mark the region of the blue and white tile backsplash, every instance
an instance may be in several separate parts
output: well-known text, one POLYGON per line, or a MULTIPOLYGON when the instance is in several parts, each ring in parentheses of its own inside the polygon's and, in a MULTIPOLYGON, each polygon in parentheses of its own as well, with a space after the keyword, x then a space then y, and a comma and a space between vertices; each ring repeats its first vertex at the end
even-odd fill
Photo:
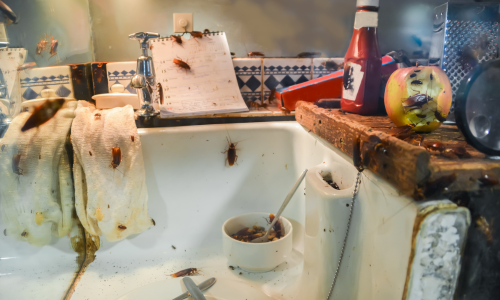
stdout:
POLYGON ((236 75, 239 88, 243 98, 247 104, 247 106, 250 106, 250 102, 255 101, 262 101, 262 60, 259 58, 238 58, 233 60, 233 64, 236 75))
POLYGON ((286 87, 300 83, 302 83, 312 79, 312 74, 311 70, 312 60, 311 58, 264 58, 264 75, 263 79, 264 87, 264 99, 268 99, 270 94, 271 90, 279 88, 286 87))
POLYGON ((130 87, 130 83, 132 78, 136 73, 137 61, 128 61, 126 62, 113 62, 107 63, 107 68, 108 92, 111 93, 111 87, 115 84, 121 84, 125 87, 124 93, 132 93, 136 94, 137 93, 136 89, 130 87))
POLYGON ((21 96, 22 94, 23 101, 32 100, 39 98, 41 98, 41 91, 45 89, 53 89, 58 97, 74 98, 73 88, 71 78, 70 66, 56 66, 54 67, 48 67, 28 69, 20 72, 21 96))

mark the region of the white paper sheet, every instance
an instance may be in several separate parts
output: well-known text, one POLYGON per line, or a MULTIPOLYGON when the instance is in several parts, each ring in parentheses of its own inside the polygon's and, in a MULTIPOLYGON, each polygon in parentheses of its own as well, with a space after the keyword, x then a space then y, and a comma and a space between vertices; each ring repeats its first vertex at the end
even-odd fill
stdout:
POLYGON ((165 118, 189 115, 196 115, 210 113, 243 112, 248 110, 239 90, 228 44, 224 33, 207 34, 202 38, 195 38, 187 39, 182 37, 182 46, 168 38, 156 39, 151 42, 152 48, 152 55, 155 68, 157 83, 160 83, 163 91, 163 104, 160 105, 161 117, 165 118), (180 59, 190 65, 190 70, 179 68, 172 59, 180 59))

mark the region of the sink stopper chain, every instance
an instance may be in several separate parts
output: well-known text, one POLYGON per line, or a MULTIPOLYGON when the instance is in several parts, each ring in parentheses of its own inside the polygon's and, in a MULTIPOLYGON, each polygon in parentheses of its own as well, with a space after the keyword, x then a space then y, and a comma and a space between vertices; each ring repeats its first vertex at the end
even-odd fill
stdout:
POLYGON ((349 216, 347 223, 347 229, 346 231, 344 240, 339 259, 336 270, 330 290, 328 295, 326 299, 329 300, 333 292, 334 287, 337 279, 345 249, 347 242, 350 226, 351 221, 354 207, 355 198, 358 192, 361 172, 358 172, 357 174, 355 186, 351 202, 349 216))

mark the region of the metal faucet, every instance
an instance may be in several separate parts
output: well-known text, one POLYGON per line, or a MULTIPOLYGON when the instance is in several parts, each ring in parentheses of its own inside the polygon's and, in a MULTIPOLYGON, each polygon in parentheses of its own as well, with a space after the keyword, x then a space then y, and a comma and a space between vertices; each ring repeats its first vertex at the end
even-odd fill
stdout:
POLYGON ((131 87, 137 89, 139 98, 143 104, 141 108, 138 112, 139 116, 149 117, 159 115, 152 105, 153 99, 152 91, 153 91, 152 87, 155 87, 155 73, 152 58, 148 55, 149 39, 161 37, 158 33, 148 32, 137 32, 139 33, 130 34, 129 39, 137 40, 140 42, 140 46, 142 50, 142 55, 137 60, 137 66, 136 75, 131 80, 131 87))

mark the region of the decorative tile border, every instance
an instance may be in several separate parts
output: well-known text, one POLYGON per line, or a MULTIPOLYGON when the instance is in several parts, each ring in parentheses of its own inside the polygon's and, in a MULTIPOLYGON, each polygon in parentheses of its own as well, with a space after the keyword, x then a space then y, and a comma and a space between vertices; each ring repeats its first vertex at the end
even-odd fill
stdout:
POLYGON ((239 58, 237 59, 233 59, 233 64, 241 94, 247 105, 250 109, 251 102, 262 101, 262 60, 259 58, 239 58))
POLYGON ((21 95, 22 94, 23 101, 41 98, 40 92, 45 89, 53 89, 57 96, 73 98, 74 96, 73 87, 71 81, 71 75, 70 66, 57 66, 55 67, 48 67, 28 69, 20 72, 21 95))
POLYGON ((311 58, 264 58, 264 76, 263 80, 264 86, 264 94, 263 92, 264 99, 268 99, 270 94, 271 90, 279 88, 286 87, 296 84, 305 82, 312 79, 312 74, 311 70, 312 60, 311 58))
POLYGON ((315 79, 323 76, 328 75, 338 70, 332 70, 331 68, 327 68, 325 65, 326 62, 332 62, 336 64, 340 67, 340 65, 344 62, 344 58, 314 58, 313 61, 313 79, 315 79))
POLYGON ((136 89, 130 87, 130 83, 132 78, 136 73, 137 61, 128 61, 126 62, 119 62, 107 63, 107 68, 108 92, 111 92, 111 87, 115 84, 121 84, 125 87, 124 93, 131 93, 135 94, 137 93, 136 89))

